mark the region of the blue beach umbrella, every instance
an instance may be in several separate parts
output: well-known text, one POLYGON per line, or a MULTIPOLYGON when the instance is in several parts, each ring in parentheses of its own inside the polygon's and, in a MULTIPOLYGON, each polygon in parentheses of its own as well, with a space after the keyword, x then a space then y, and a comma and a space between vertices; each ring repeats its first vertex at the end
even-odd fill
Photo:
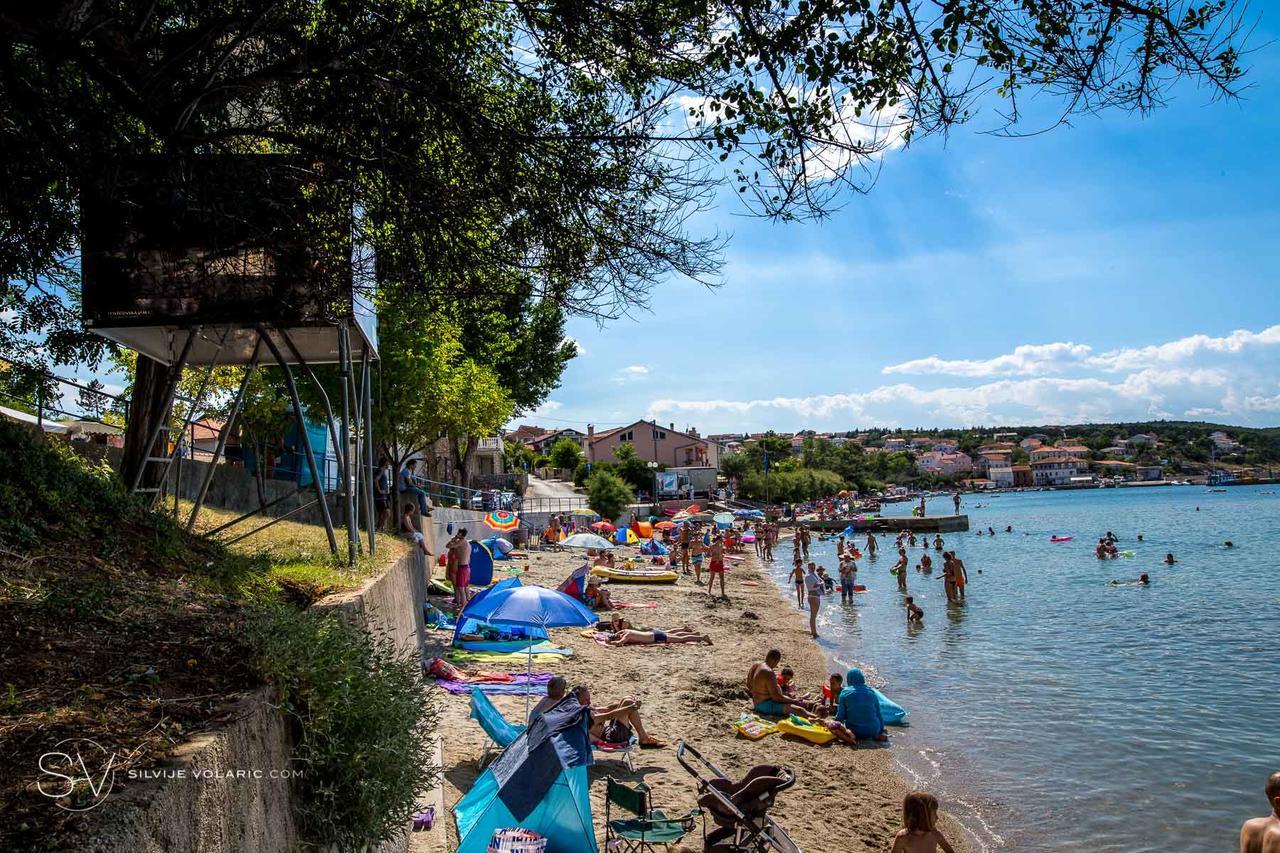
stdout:
MULTIPOLYGON (((515 584, 501 589, 493 589, 473 608, 468 606, 466 614, 492 624, 546 629, 558 627, 581 627, 593 625, 597 622, 596 614, 579 601, 557 590, 539 586, 515 584)), ((531 676, 533 648, 529 645, 527 673, 531 676)), ((526 691, 526 720, 529 714, 529 695, 526 691)))

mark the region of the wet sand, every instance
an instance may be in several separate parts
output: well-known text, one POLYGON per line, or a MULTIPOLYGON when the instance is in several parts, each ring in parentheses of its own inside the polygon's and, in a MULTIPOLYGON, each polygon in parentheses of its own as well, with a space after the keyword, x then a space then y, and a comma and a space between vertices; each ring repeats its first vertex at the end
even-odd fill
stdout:
MULTIPOLYGON (((737 736, 731 724, 751 705, 744 681, 748 668, 774 646, 784 651, 783 664, 794 669, 802 693, 817 692, 829 673, 824 655, 808 634, 807 616, 785 598, 750 553, 727 573, 730 602, 712 601, 684 575, 676 585, 610 584, 614 600, 657 603, 657 608, 624 611, 635 625, 668 629, 687 625, 711 636, 714 645, 610 648, 581 637, 576 630, 554 631, 552 641, 575 650, 575 656, 548 668, 575 683, 589 684, 595 704, 608 704, 630 695, 642 700, 642 720, 650 733, 670 743, 667 749, 636 751, 634 774, 620 761, 600 757, 591 769, 593 817, 602 851, 606 776, 633 783, 643 779, 651 787, 654 806, 679 815, 696 805, 695 780, 675 761, 675 743, 682 738, 734 779, 758 764, 784 764, 796 771, 797 784, 781 794, 771 813, 806 853, 888 850, 900 823, 900 802, 908 787, 893 765, 892 746, 820 746, 775 735, 753 742, 737 736)), ((472 785, 487 738, 468 714, 468 698, 433 691, 441 708, 439 729, 444 741, 445 799, 450 809, 472 785)), ((532 552, 523 582, 555 587, 583 561, 572 553, 532 552)), ((524 716, 524 696, 494 696, 494 704, 513 722, 524 716)), ((969 850, 958 826, 944 814, 941 827, 957 850, 969 850)), ((457 848, 456 832, 451 812, 443 823, 449 834, 448 850, 457 848)), ((686 837, 686 849, 702 850, 700 828, 686 837)), ((440 633, 436 649, 442 652, 449 637, 440 633)))

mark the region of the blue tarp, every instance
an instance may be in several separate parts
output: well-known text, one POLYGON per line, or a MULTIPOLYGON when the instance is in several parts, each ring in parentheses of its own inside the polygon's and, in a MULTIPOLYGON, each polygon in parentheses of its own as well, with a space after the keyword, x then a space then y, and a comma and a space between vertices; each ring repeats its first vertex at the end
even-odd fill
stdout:
POLYGON ((471 548, 470 567, 470 586, 477 587, 485 587, 492 583, 494 570, 492 554, 486 546, 479 542, 473 541, 469 544, 471 548))
POLYGON ((473 596, 464 610, 458 617, 452 643, 454 647, 478 650, 523 651, 529 643, 548 639, 548 633, 536 627, 508 626, 492 626, 482 620, 471 617, 466 614, 488 595, 496 590, 522 585, 519 577, 511 577, 489 587, 482 589, 473 596), (504 633, 520 639, 510 642, 465 641, 459 639, 464 634, 478 633, 484 627, 492 627, 504 633))
POLYGON ((478 779, 454 809, 459 839, 458 853, 484 853, 495 829, 522 827, 548 838, 547 853, 596 853, 597 849, 590 806, 587 767, 592 760, 587 734, 588 716, 571 698, 534 721, 478 779))

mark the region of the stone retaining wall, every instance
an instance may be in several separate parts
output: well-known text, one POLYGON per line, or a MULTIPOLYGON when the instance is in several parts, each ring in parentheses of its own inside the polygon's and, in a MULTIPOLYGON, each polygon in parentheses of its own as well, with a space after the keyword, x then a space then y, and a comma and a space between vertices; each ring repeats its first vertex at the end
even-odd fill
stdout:
MULTIPOLYGON (((271 702, 270 690, 263 688, 235 703, 232 721, 216 731, 200 735, 180 746, 159 770, 171 771, 165 778, 121 784, 98 810, 91 831, 75 841, 75 848, 106 853, 186 853, 242 853, 246 851, 295 851, 300 845, 290 805, 290 782, 270 775, 289 770, 291 746, 286 720, 271 702), (250 778, 227 778, 237 771, 248 771, 250 778)), ((355 591, 328 596, 313 606, 345 610, 369 629, 392 638, 402 650, 417 650, 423 639, 422 603, 425 598, 425 574, 421 554, 409 553, 355 591)), ((378 848, 385 853, 400 853, 408 848, 408 826, 404 834, 378 848)))

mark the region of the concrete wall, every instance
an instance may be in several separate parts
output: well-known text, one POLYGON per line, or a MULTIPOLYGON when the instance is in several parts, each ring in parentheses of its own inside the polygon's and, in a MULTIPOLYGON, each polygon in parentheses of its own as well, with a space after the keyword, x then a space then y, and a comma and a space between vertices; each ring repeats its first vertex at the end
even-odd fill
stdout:
MULTIPOLYGON (((300 846, 290 804, 290 783, 281 779, 194 778, 195 772, 221 773, 261 770, 265 777, 273 771, 290 770, 291 743, 285 718, 271 703, 269 691, 265 687, 237 704, 233 720, 213 733, 201 735, 180 746, 161 769, 185 770, 185 778, 169 778, 130 783, 95 812, 90 830, 75 840, 75 848, 106 853, 187 853, 242 853, 248 851, 294 851, 300 846)), ((388 636, 404 651, 419 650, 425 633, 421 607, 425 597, 425 573, 421 556, 416 551, 405 556, 357 590, 328 596, 313 607, 342 610, 372 631, 388 636)), ((403 834, 379 847, 383 853, 401 853, 408 848, 409 826, 403 834)))
POLYGON ((260 771, 264 775, 289 770, 290 740, 284 718, 270 702, 270 691, 264 687, 235 704, 233 720, 215 732, 201 735, 177 748, 173 756, 154 771, 164 771, 169 777, 132 782, 118 776, 113 792, 95 814, 91 831, 79 835, 72 846, 85 851, 164 853, 206 853, 210 851, 295 850, 299 843, 290 804, 290 781, 280 778, 251 779, 197 778, 197 774, 223 775, 236 771, 260 771))

